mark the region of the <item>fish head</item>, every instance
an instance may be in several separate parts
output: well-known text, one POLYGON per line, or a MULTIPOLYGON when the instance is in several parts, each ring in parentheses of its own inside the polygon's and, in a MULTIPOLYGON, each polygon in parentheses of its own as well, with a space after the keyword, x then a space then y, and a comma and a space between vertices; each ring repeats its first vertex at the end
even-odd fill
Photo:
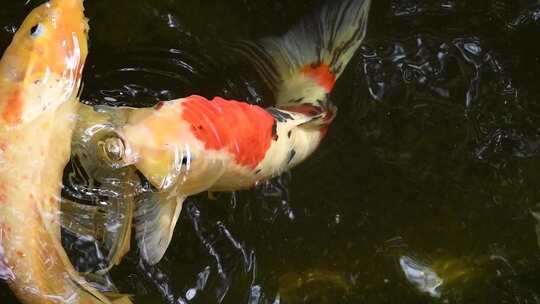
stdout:
POLYGON ((6 50, 0 62, 0 97, 0 114, 4 120, 10 123, 16 123, 33 118, 41 112, 50 108, 54 108, 76 95, 79 89, 81 76, 88 49, 87 43, 88 29, 88 24, 84 14, 83 0, 52 0, 34 9, 26 18, 14 36, 12 42, 6 50))
POLYGON ((15 35, 11 44, 5 55, 17 64, 7 65, 13 69, 2 71, 15 80, 34 80, 48 74, 62 75, 66 78, 76 78, 82 70, 83 63, 87 53, 87 43, 88 25, 84 13, 82 0, 52 0, 32 10, 15 35))

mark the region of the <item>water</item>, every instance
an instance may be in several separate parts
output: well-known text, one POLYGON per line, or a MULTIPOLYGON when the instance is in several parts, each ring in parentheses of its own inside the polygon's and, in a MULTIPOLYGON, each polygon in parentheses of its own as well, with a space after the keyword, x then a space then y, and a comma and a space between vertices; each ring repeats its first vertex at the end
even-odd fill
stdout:
MULTIPOLYGON (((493 0, 464 2, 440 0, 385 0, 374 3, 366 42, 338 83, 332 98, 339 108, 339 114, 326 139, 315 155, 290 173, 250 191, 219 194, 216 200, 203 194, 190 198, 185 206, 172 243, 163 261, 153 268, 139 263, 135 249, 111 275, 121 292, 133 294, 137 303, 540 303, 540 186, 540 90, 536 82, 540 74, 540 47, 535 42, 540 32, 540 6, 533 1, 493 0)), ((221 1, 123 0, 113 1, 88 1, 85 6, 92 25, 90 57, 86 68, 83 98, 92 103, 141 106, 194 93, 210 97, 217 95, 267 105, 269 96, 252 70, 227 49, 227 43, 235 39, 253 39, 287 30, 299 17, 315 8, 319 1, 221 1)), ((37 0, 24 7, 24 1, 10 1, 0 10, 0 49, 7 45, 14 29, 37 0)), ((1 303, 17 303, 4 284, 0 289, 1 303)))

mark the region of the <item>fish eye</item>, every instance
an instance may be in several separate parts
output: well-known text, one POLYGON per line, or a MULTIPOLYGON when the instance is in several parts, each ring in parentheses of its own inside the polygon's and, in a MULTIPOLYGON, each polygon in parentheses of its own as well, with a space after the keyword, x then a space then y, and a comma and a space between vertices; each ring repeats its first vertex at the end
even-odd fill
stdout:
POLYGON ((122 162, 125 156, 125 147, 124 142, 120 138, 113 136, 99 142, 98 146, 100 150, 99 152, 101 159, 109 163, 113 168, 118 164, 116 163, 122 162))
POLYGON ((43 32, 43 26, 39 23, 35 25, 30 29, 30 35, 35 38, 35 37, 39 37, 43 32))

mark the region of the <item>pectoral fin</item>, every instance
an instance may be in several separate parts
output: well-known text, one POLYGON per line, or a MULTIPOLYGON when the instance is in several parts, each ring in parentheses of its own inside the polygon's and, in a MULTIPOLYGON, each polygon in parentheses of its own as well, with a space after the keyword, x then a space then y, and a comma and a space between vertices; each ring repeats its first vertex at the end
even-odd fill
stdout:
POLYGON ((152 265, 156 264, 160 261, 169 245, 173 235, 174 229, 179 217, 185 197, 168 193, 163 192, 159 193, 144 193, 138 203, 137 209, 135 213, 136 237, 141 256, 147 262, 152 265))
POLYGON ((76 203, 63 198, 61 221, 62 227, 76 236, 80 237, 91 238, 97 242, 100 248, 104 249, 107 254, 107 263, 106 267, 97 271, 97 274, 105 274, 114 266, 119 264, 130 248, 131 231, 133 214, 133 204, 131 200, 126 200, 114 205, 93 206, 76 203))
POLYGON ((102 232, 97 228, 105 225, 105 218, 102 213, 99 212, 99 207, 81 204, 76 203, 67 199, 63 199, 61 205, 62 209, 61 222, 62 227, 73 234, 79 236, 89 236, 97 240, 102 239, 102 232))

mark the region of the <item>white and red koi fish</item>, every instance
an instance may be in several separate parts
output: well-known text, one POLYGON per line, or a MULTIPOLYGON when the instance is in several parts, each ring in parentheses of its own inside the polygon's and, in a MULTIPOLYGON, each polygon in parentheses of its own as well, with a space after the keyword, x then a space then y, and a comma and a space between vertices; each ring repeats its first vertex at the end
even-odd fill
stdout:
POLYGON ((280 38, 270 38, 257 43, 244 43, 240 50, 253 60, 258 69, 275 93, 276 107, 266 109, 242 102, 217 97, 211 100, 195 96, 159 103, 156 107, 143 109, 117 108, 105 110, 115 112, 126 122, 114 130, 116 135, 105 140, 100 147, 113 168, 117 168, 134 165, 158 191, 154 193, 142 194, 135 215, 136 237, 142 257, 151 264, 159 262, 169 244, 185 198, 191 195, 205 191, 232 191, 253 187, 257 182, 271 178, 293 167, 311 155, 319 145, 336 113, 336 109, 328 99, 334 85, 365 36, 370 0, 345 0, 340 3, 330 3, 322 8, 320 12, 306 19, 280 38))
POLYGON ((69 159, 72 130, 75 122, 82 69, 87 55, 87 36, 88 28, 82 0, 51 0, 32 11, 20 27, 0 61, 0 273, 22 303, 111 303, 108 299, 88 285, 74 269, 61 245, 60 236, 59 204, 63 169, 69 159))

